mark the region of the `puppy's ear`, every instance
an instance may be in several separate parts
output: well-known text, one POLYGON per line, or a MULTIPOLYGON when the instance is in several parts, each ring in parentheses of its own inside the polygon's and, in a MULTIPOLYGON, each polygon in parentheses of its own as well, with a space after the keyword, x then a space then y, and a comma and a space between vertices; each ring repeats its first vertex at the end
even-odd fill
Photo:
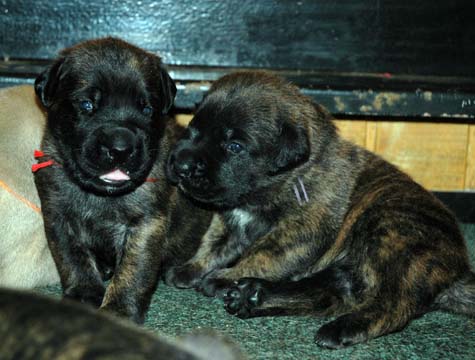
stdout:
POLYGON ((53 97, 59 84, 62 70, 64 63, 64 58, 60 58, 52 65, 44 71, 36 78, 34 86, 36 95, 37 95, 43 105, 47 108, 51 106, 53 97))
POLYGON ((162 114, 167 114, 174 102, 175 97, 177 90, 174 82, 171 78, 167 71, 166 71, 161 65, 159 69, 160 75, 160 80, 161 100, 160 98, 162 114))
POLYGON ((310 145, 307 130, 303 127, 292 124, 287 121, 284 121, 281 128, 281 131, 278 142, 278 153, 274 161, 274 167, 271 173, 276 174, 291 169, 297 166, 301 163, 307 160, 310 154, 310 145))

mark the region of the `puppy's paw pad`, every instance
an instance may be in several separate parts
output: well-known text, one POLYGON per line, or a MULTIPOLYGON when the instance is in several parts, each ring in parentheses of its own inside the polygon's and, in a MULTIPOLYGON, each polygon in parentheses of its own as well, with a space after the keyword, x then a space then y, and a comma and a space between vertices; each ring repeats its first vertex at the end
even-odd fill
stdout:
POLYGON ((226 311, 241 318, 249 317, 252 309, 262 304, 264 294, 263 287, 264 281, 259 279, 249 278, 243 278, 238 281, 227 293, 224 298, 224 304, 226 311))

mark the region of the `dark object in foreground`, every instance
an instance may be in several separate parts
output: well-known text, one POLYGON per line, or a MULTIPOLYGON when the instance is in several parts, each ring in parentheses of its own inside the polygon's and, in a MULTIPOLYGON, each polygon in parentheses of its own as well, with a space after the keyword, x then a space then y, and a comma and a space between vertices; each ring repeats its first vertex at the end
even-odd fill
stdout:
POLYGON ((165 115, 172 105, 176 90, 173 82, 157 57, 118 39, 106 38, 85 42, 63 51, 53 65, 37 78, 35 85, 36 93, 47 111, 47 123, 42 144, 43 157, 39 161, 54 164, 36 171, 35 180, 41 202, 47 240, 59 273, 64 295, 69 298, 94 305, 132 319, 137 322, 142 322, 162 271, 171 265, 182 263, 193 255, 209 223, 209 214, 194 208, 189 201, 177 195, 177 190, 167 183, 164 168, 169 148, 180 130, 173 120, 165 115), (106 289, 105 282, 108 278, 112 280, 106 289))
POLYGON ((120 320, 107 314, 99 313, 90 307, 67 300, 59 301, 31 293, 2 289, 0 293, 0 337, 2 341, 0 348, 0 358, 4 360, 41 360, 66 359, 70 360, 83 359, 135 359, 139 360, 152 359, 176 360, 211 359, 241 359, 242 357, 238 349, 217 334, 211 333, 202 333, 190 334, 181 340, 173 341, 154 335, 125 320, 120 320))
POLYGON ((475 314, 475 275, 470 269, 465 244, 454 216, 431 194, 398 169, 381 158, 341 138, 325 109, 299 93, 298 89, 279 78, 264 72, 243 72, 225 76, 216 82, 198 109, 186 132, 170 154, 167 174, 183 193, 193 199, 216 209, 217 213, 196 255, 187 264, 171 269, 167 275, 167 282, 179 287, 197 287, 207 296, 223 295, 227 311, 242 318, 271 315, 301 314, 334 315, 340 316, 320 328, 316 335, 317 344, 330 348, 339 348, 402 329, 414 318, 432 310, 440 309, 468 314, 475 314))

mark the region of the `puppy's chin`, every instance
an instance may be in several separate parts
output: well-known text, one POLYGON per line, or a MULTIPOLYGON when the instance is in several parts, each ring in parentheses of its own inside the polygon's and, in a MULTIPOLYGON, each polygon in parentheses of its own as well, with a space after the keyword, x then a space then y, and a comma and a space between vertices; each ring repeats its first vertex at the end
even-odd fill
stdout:
POLYGON ((151 163, 131 173, 127 172, 127 176, 123 171, 124 177, 120 177, 113 178, 105 177, 103 173, 90 172, 78 167, 73 167, 66 169, 70 178, 83 190, 99 196, 120 196, 132 192, 145 182, 153 166, 153 162, 149 162, 151 163))
POLYGON ((79 186, 84 190, 95 194, 99 196, 117 196, 124 195, 133 191, 142 184, 145 180, 134 179, 111 183, 108 183, 101 180, 92 179, 86 180, 84 179, 79 182, 79 186))
POLYGON ((198 206, 211 209, 218 210, 228 210, 238 207, 242 204, 235 199, 229 198, 226 195, 226 191, 222 189, 206 189, 205 191, 201 189, 188 186, 180 181, 177 185, 180 193, 189 199, 198 206))

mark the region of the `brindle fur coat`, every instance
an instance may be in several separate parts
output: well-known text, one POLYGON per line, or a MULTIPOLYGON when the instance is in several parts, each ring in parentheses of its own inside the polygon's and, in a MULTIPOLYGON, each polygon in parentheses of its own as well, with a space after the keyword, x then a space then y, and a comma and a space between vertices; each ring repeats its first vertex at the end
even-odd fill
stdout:
POLYGON ((409 176, 378 156, 341 138, 327 112, 284 80, 264 72, 243 72, 225 76, 216 82, 198 109, 185 134, 172 151, 169 159, 168 174, 184 194, 217 212, 198 252, 187 264, 171 269, 166 280, 179 287, 196 287, 207 295, 223 295, 226 309, 241 318, 269 315, 299 314, 336 315, 336 319, 321 327, 315 336, 318 345, 336 349, 405 328, 410 320, 428 311, 440 309, 475 314, 475 277, 469 266, 466 247, 455 218, 445 206, 409 176))

